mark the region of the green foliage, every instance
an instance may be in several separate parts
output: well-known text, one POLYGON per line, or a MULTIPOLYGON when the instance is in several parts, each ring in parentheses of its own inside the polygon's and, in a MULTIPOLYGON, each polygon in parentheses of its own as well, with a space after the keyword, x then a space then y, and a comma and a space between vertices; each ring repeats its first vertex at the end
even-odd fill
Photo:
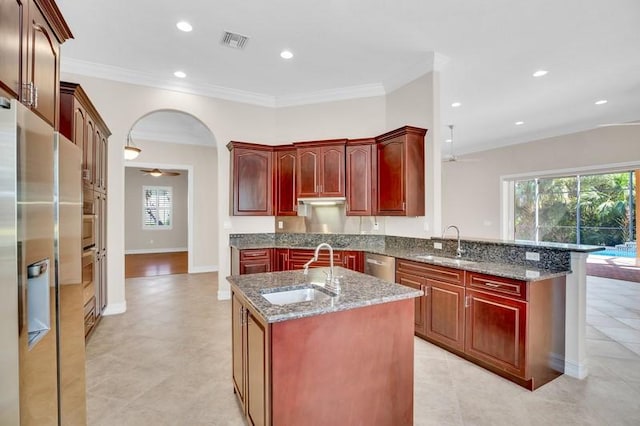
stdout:
POLYGON ((515 182, 515 204, 514 208, 516 239, 536 240, 536 206, 538 217, 538 240, 545 241, 613 246, 631 240, 635 234, 635 219, 630 233, 629 226, 632 211, 635 207, 635 199, 631 202, 629 195, 630 180, 633 189, 635 184, 632 172, 553 178, 542 178, 515 182), (580 238, 578 242, 577 217, 580 221, 580 238))

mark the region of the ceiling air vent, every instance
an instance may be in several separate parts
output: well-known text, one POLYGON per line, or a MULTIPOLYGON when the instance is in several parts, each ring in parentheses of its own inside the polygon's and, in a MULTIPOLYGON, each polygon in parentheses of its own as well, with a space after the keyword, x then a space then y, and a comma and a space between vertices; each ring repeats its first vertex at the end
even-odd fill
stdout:
POLYGON ((248 41, 248 37, 243 35, 238 34, 225 31, 222 38, 221 43, 226 46, 237 49, 243 49, 248 41))

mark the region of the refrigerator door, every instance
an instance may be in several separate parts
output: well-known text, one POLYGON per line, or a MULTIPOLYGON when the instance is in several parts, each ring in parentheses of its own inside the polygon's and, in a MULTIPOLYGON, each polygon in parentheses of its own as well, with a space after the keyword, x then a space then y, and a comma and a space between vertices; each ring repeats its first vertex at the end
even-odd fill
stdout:
POLYGON ((54 139, 55 161, 56 229, 55 257, 57 266, 56 283, 58 290, 59 324, 58 322, 60 424, 65 425, 86 425, 85 352, 82 271, 82 206, 81 149, 57 132, 54 139))
POLYGON ((17 117, 17 176, 18 308, 20 396, 20 425, 58 425, 58 414, 56 298, 54 252, 54 175, 53 128, 19 103, 12 101, 17 117))
POLYGON ((17 177, 16 173, 17 155, 17 115, 15 106, 5 98, 0 98, 0 227, 0 294, 0 425, 18 425, 20 414, 18 360, 18 312, 17 235, 17 177))

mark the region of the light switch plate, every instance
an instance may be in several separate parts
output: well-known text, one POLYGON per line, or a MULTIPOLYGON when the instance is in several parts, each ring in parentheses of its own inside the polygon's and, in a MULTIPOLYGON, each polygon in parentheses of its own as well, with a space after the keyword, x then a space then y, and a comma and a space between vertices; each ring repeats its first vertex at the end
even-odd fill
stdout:
POLYGON ((434 242, 433 245, 434 249, 436 249, 441 250, 443 246, 442 247, 442 243, 438 242, 434 242))
POLYGON ((283 221, 278 221, 278 229, 283 229, 284 225, 283 227, 283 221))
POLYGON ((536 252, 526 252, 526 260, 539 261, 540 261, 540 254, 536 252))

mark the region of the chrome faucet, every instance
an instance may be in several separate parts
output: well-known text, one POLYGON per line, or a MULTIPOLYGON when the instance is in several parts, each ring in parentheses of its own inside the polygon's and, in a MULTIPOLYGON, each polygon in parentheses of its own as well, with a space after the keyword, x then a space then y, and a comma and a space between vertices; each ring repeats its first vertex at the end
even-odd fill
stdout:
POLYGON ((457 234, 457 243, 456 256, 457 258, 461 258, 464 251, 461 247, 460 234, 459 228, 458 227, 454 225, 450 225, 444 230, 442 234, 443 239, 446 233, 450 228, 454 228, 456 230, 457 234))
POLYGON ((334 280, 334 264, 333 249, 328 243, 322 243, 317 246, 315 250, 314 255, 308 262, 304 264, 304 275, 308 275, 309 266, 314 262, 318 261, 319 252, 322 247, 326 247, 329 251, 330 261, 330 268, 327 277, 326 281, 327 287, 332 289, 339 293, 340 291, 340 285, 339 280, 334 280))

